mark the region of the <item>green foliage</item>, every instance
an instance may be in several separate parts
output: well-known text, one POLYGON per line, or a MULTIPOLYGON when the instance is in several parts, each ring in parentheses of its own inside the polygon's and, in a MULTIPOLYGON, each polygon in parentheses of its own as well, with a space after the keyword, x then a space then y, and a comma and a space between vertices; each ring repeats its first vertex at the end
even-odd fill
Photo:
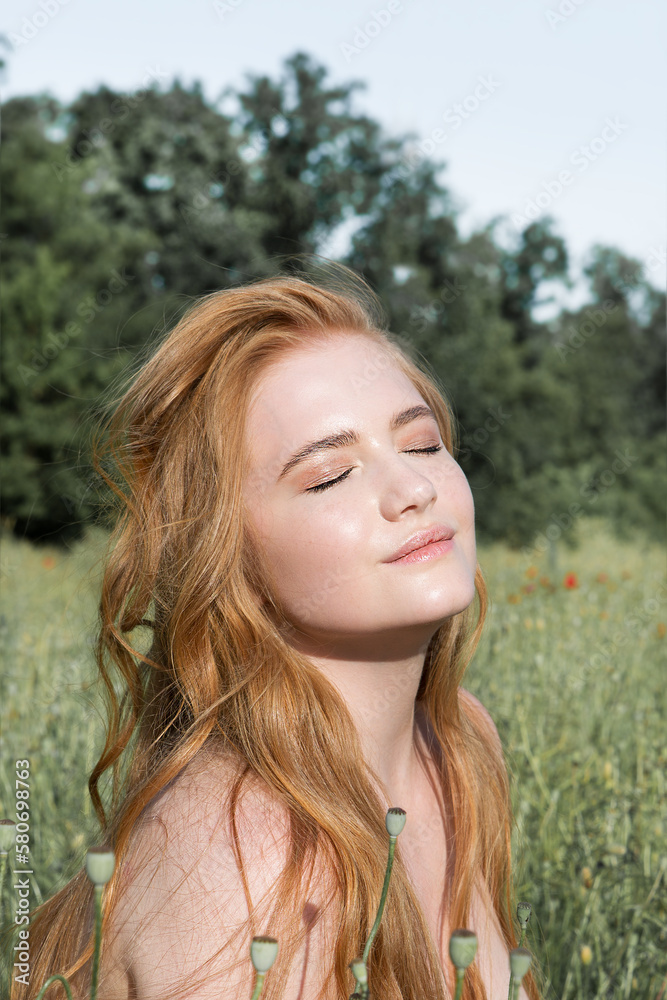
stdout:
MULTIPOLYGON (((164 93, 153 87, 133 93, 117 93, 103 86, 94 94, 83 93, 67 111, 69 156, 63 160, 63 169, 76 175, 89 162, 94 165, 93 198, 99 216, 110 229, 121 223, 152 233, 154 246, 147 262, 150 286, 161 301, 165 294, 190 297, 231 285, 253 270, 261 271, 263 259, 261 239, 269 220, 249 206, 245 192, 250 181, 248 164, 242 155, 243 139, 232 134, 232 120, 207 105, 197 87, 187 92, 177 81, 164 93)), ((147 339, 146 316, 140 317, 145 331, 135 328, 139 341, 147 339)), ((154 308, 147 319, 157 321, 160 313, 154 308)))
POLYGON ((274 83, 267 76, 251 78, 248 92, 239 94, 240 111, 239 121, 244 137, 255 154, 250 172, 248 199, 250 206, 270 221, 263 238, 263 246, 267 255, 315 251, 339 223, 352 216, 366 213, 379 193, 381 181, 388 169, 382 155, 392 144, 382 137, 379 124, 351 109, 352 93, 364 85, 358 81, 342 86, 326 87, 326 68, 317 65, 306 53, 298 52, 285 61, 285 71, 280 81, 274 83))
MULTIPOLYGON (((567 274, 568 256, 564 241, 552 232, 553 218, 548 216, 543 219, 529 224, 519 236, 517 247, 513 251, 500 253, 501 278, 503 293, 501 303, 501 315, 511 323, 516 341, 520 344, 535 338, 539 343, 540 324, 534 322, 531 311, 536 305, 551 301, 550 297, 538 301, 537 295, 540 285, 549 280, 560 280, 569 285, 567 274)), ((490 231, 494 225, 492 221, 490 231)))
POLYGON ((3 515, 9 518, 17 533, 39 538, 55 532, 61 537, 76 537, 95 509, 89 484, 85 483, 90 410, 129 357, 117 332, 132 301, 139 257, 150 244, 149 235, 119 224, 111 232, 96 214, 83 182, 89 173, 89 165, 78 175, 58 178, 55 171, 63 146, 46 136, 59 111, 52 99, 25 99, 8 102, 3 117, 2 185, 8 205, 5 214, 3 286, 3 380, 0 398, 4 423, 2 447, 3 515))
POLYGON ((345 262, 363 274, 380 295, 391 329, 414 355, 427 361, 452 400, 459 422, 460 462, 473 488, 480 537, 527 547, 559 529, 566 544, 574 544, 577 534, 558 525, 604 511, 622 532, 631 523, 657 535, 664 530, 665 296, 647 283, 641 264, 611 247, 593 246, 583 272, 590 281, 591 303, 544 324, 534 318, 556 284, 571 285, 566 247, 549 216, 531 223, 507 245, 497 238, 500 216, 464 240, 457 231, 455 200, 439 178, 442 165, 409 157, 408 136, 391 137, 352 104, 360 81, 332 85, 324 67, 299 51, 286 60, 280 78, 250 77, 242 90, 227 89, 214 104, 207 103, 198 84, 186 90, 177 79, 161 91, 157 76, 135 91, 83 93, 66 108, 48 96, 16 98, 4 107, 2 177, 6 208, 3 277, 4 382, 0 399, 5 429, 1 454, 3 478, 2 516, 17 534, 35 539, 76 537, 99 510, 89 466, 89 439, 94 420, 159 331, 175 322, 194 296, 294 267, 288 255, 319 252, 327 256, 340 227, 357 226, 345 262))

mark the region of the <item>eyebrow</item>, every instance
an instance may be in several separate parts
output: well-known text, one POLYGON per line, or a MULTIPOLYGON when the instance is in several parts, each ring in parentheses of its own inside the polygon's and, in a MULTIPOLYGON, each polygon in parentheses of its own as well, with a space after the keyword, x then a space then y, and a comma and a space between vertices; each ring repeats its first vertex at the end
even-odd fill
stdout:
MULTIPOLYGON (((285 465, 278 477, 278 481, 285 477, 295 466, 311 455, 329 449, 333 449, 353 445, 359 443, 359 436, 357 432, 352 430, 343 430, 307 444, 292 456, 285 465)), ((390 422, 390 430, 393 432, 419 418, 426 416, 436 419, 432 410, 424 404, 419 404, 401 411, 393 415, 390 422)))

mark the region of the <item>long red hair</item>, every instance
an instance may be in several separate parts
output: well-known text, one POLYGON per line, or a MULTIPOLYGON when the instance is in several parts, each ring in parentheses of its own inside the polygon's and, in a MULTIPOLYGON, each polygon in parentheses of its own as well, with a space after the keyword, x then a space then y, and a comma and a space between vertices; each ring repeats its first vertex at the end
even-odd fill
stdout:
MULTIPOLYGON (((341 998, 351 993, 350 960, 360 954, 375 917, 388 852, 384 813, 369 779, 352 719, 343 700, 310 661, 284 642, 261 564, 246 527, 241 486, 244 472, 244 423, 250 396, 262 372, 286 350, 336 335, 363 337, 386 352, 406 374, 436 415, 444 444, 455 455, 454 421, 436 378, 402 340, 384 330, 381 306, 366 282, 341 265, 333 267, 336 287, 295 275, 268 278, 198 299, 130 381, 97 445, 97 467, 113 489, 119 509, 103 581, 97 656, 108 704, 107 740, 88 785, 103 830, 100 839, 116 852, 116 871, 105 892, 105 927, 109 926, 119 894, 119 875, 132 833, 144 808, 200 754, 231 755, 243 765, 234 792, 248 775, 257 776, 290 813, 291 852, 275 892, 286 926, 302 912, 305 899, 304 872, 323 844, 334 876, 340 920, 329 980, 341 998), (297 705, 303 705, 313 723, 305 729, 275 724, 297 705), (113 777, 109 809, 104 808, 98 784, 109 768, 113 777), (139 648, 136 633, 150 627, 153 645, 139 648), (268 604, 259 606, 256 593, 266 593, 268 604)), ((440 626, 429 644, 417 698, 425 707, 442 752, 443 777, 454 818, 453 866, 448 905, 449 927, 467 927, 476 880, 485 882, 509 950, 516 944, 510 908, 510 804, 506 768, 496 744, 459 697, 459 687, 482 630, 487 601, 483 577, 477 569, 475 603, 440 626)), ((372 954, 372 992, 385 1000, 445 999, 451 990, 400 855, 399 839, 390 896, 372 954)), ((12 1000, 32 1000, 47 977, 57 970, 72 978, 77 991, 88 987, 92 949, 92 889, 83 870, 35 912, 30 928, 31 986, 13 983, 12 1000)), ((465 1000, 483 1000, 486 991, 473 964, 466 979, 465 1000)), ((263 997, 276 1000, 284 993, 278 965, 266 981, 263 997)), ((282 946, 278 962, 288 964, 296 949, 282 946)), ((54 983, 46 997, 65 997, 62 987, 54 983)), ((533 1000, 539 995, 529 976, 523 982, 533 1000)))

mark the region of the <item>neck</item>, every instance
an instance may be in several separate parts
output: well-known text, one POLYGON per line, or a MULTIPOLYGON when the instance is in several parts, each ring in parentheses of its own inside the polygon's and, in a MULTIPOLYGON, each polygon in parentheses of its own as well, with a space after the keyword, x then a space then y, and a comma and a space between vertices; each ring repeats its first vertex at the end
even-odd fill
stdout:
POLYGON ((394 806, 407 809, 421 784, 419 777, 423 767, 418 751, 420 726, 423 716, 422 707, 415 701, 424 666, 427 648, 432 635, 418 637, 392 637, 386 649, 378 636, 326 647, 305 642, 303 635, 297 646, 322 672, 341 694, 355 722, 365 759, 378 781, 378 792, 388 808, 394 806))

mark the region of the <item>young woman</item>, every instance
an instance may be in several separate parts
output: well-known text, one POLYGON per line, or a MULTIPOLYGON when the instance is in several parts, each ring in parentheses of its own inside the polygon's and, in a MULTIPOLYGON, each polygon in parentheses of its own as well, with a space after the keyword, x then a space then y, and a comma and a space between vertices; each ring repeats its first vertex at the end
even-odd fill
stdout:
MULTIPOLYGON (((459 926, 476 930, 480 948, 466 978, 466 1000, 505 1000, 509 976, 508 950, 516 945, 510 908, 510 818, 507 776, 497 732, 485 708, 459 685, 482 629, 487 596, 476 558, 473 498, 456 459, 452 415, 436 382, 384 328, 378 301, 362 280, 338 265, 335 289, 295 276, 272 278, 207 296, 196 303, 139 371, 117 408, 106 437, 117 470, 116 489, 121 509, 103 584, 98 662, 112 701, 107 744, 88 784, 117 867, 106 892, 100 1000, 234 999, 252 995, 251 937, 263 933, 279 939, 278 959, 267 975, 262 997, 307 1000, 348 998, 355 984, 347 964, 361 953, 378 908, 387 857, 386 809, 397 805, 406 810, 382 922, 369 959, 370 995, 385 1000, 452 997, 455 973, 448 956, 449 931, 459 926), (113 764, 114 796, 106 817, 96 785, 113 764), (150 650, 140 637, 145 627, 153 633, 150 650)), ((83 998, 90 978, 92 891, 83 871, 40 909, 31 926, 32 985, 14 991, 15 1000, 34 997, 49 973, 66 972, 83 998)), ((529 976, 521 998, 538 996, 529 976)), ((46 997, 65 996, 55 984, 46 997)))

